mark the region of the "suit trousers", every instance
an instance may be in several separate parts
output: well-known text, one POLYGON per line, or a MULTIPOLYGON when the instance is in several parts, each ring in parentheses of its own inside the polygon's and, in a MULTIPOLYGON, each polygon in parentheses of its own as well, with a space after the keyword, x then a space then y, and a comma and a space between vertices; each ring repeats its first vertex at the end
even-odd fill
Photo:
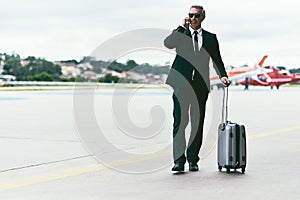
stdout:
POLYGON ((195 81, 191 81, 187 87, 183 88, 174 88, 173 97, 172 95, 173 103, 173 120, 174 118, 173 127, 173 155, 174 163, 185 163, 186 159, 190 162, 198 163, 199 159, 199 152, 202 144, 203 136, 203 127, 205 116, 206 101, 207 101, 209 91, 204 85, 206 84, 199 84, 195 81), (189 136, 188 145, 186 145, 186 139, 185 130, 189 122, 189 118, 190 116, 191 127, 191 131, 189 136), (185 151, 187 156, 185 156, 185 151))

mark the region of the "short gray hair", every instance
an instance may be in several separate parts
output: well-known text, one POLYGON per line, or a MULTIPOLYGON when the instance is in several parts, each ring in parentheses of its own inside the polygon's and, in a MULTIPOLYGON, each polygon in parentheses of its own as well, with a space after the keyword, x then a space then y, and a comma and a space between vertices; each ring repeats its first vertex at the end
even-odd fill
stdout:
POLYGON ((190 11, 192 8, 201 9, 202 11, 203 17, 203 21, 205 19, 206 15, 205 11, 203 7, 204 6, 197 5, 193 5, 190 7, 190 11))

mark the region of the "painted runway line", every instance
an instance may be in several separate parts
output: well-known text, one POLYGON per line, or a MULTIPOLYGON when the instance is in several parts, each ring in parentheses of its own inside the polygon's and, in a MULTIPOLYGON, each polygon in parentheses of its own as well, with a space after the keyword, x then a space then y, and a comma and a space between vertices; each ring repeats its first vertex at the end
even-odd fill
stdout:
MULTIPOLYGON (((52 181, 69 177, 72 177, 84 174, 100 171, 109 168, 109 167, 104 165, 98 164, 100 165, 95 165, 87 167, 75 169, 73 169, 52 174, 41 176, 26 179, 0 185, 0 191, 3 191, 31 185, 36 184, 52 181)), ((124 165, 131 164, 160 157, 169 156, 170 156, 170 152, 165 152, 162 154, 154 154, 150 156, 146 156, 140 157, 124 160, 118 161, 119 162, 110 163, 110 166, 116 167, 124 165)), ((279 134, 288 133, 295 131, 300 130, 300 126, 291 126, 293 127, 289 127, 282 129, 259 133, 255 134, 252 134, 247 137, 250 139, 255 139, 267 137, 279 134)))

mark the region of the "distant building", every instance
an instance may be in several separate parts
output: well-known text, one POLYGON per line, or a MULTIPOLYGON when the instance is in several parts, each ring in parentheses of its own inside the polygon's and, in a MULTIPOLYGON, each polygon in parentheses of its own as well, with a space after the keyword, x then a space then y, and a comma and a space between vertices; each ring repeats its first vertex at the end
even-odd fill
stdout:
POLYGON ((80 65, 76 66, 84 71, 90 70, 91 72, 94 68, 93 65, 89 62, 84 62, 86 63, 78 64, 80 65))
POLYGON ((0 79, 2 80, 9 81, 15 81, 16 79, 16 77, 12 75, 0 75, 0 79))
POLYGON ((147 74, 146 77, 148 83, 155 84, 163 84, 165 81, 163 76, 161 75, 159 75, 147 74))
POLYGON ((126 72, 124 72, 120 73, 113 70, 109 70, 105 68, 103 68, 102 71, 102 75, 101 76, 103 77, 108 74, 111 74, 112 76, 116 76, 120 78, 126 78, 127 76, 126 72))
POLYGON ((22 67, 24 67, 30 63, 30 61, 28 60, 21 60, 20 63, 22 67))
POLYGON ((92 71, 86 71, 83 73, 83 77, 87 79, 96 80, 99 78, 99 75, 92 71))
POLYGON ((146 76, 142 74, 137 73, 130 71, 128 72, 126 72, 126 78, 130 79, 130 78, 135 80, 139 82, 140 83, 147 83, 148 81, 146 76))
POLYGON ((55 62, 55 64, 59 65, 61 67, 62 73, 62 77, 66 78, 70 78, 80 76, 81 74, 81 70, 78 68, 77 68, 76 64, 72 63, 59 62, 55 62))

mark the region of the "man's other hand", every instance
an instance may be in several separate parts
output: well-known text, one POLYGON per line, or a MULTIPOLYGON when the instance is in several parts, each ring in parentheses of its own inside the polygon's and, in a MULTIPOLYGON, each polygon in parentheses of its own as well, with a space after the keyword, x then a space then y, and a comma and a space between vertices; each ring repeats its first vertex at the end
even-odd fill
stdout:
POLYGON ((229 86, 231 82, 228 78, 229 77, 223 77, 222 76, 221 81, 224 86, 224 87, 228 87, 229 86))

